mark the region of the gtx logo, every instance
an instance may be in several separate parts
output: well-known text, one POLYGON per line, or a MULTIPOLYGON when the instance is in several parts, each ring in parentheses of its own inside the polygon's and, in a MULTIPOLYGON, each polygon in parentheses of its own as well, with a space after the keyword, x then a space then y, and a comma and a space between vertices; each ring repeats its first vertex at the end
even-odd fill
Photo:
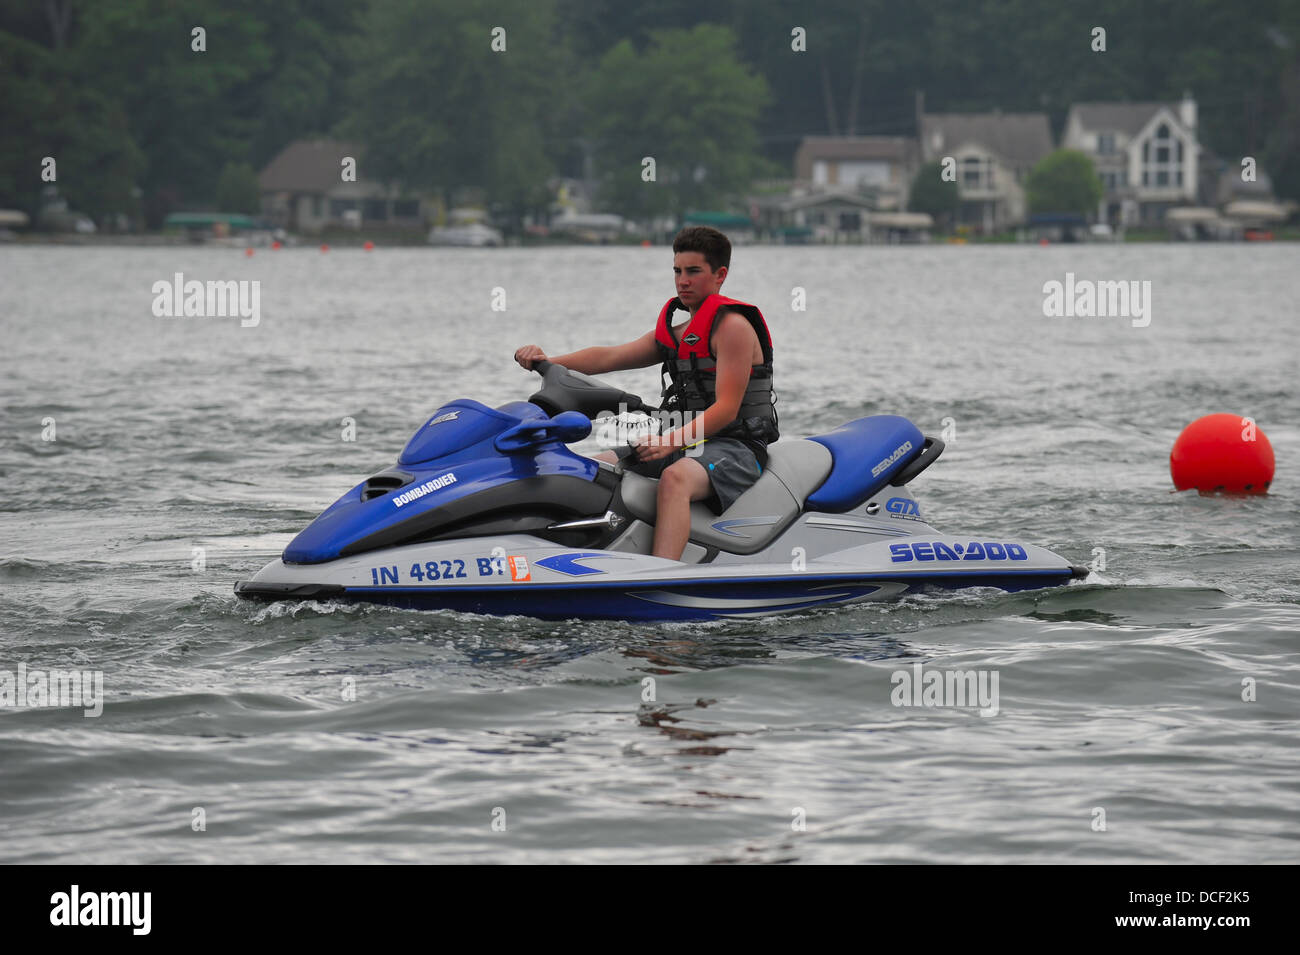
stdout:
POLYGON ((885 506, 887 511, 895 517, 904 518, 920 519, 919 507, 916 501, 910 498, 896 497, 888 500, 885 506))

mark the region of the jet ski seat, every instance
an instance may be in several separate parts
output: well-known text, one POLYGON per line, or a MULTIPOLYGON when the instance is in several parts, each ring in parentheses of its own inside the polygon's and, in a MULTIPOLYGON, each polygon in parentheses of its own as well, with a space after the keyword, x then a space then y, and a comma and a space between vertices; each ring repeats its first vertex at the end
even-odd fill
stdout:
MULTIPOLYGON (((877 415, 856 419, 827 434, 778 442, 770 446, 768 466, 758 481, 719 516, 701 502, 691 505, 691 543, 736 554, 750 554, 762 549, 804 510, 842 513, 860 506, 888 485, 903 486, 937 459, 945 443, 925 436, 907 418, 891 415, 877 415)), ((625 471, 619 493, 628 513, 648 524, 654 524, 658 481, 625 471)))
MULTIPOLYGON (((833 467, 832 453, 822 445, 806 439, 779 441, 768 448, 768 463, 758 481, 719 516, 701 502, 692 503, 690 540, 700 546, 747 555, 762 549, 797 517, 807 496, 826 480, 833 467)), ((622 503, 631 515, 649 524, 655 521, 658 481, 625 470, 620 489, 622 503)))
POLYGON ((828 449, 833 459, 833 466, 828 478, 808 496, 805 505, 808 510, 836 513, 842 513, 860 506, 886 486, 905 484, 936 459, 943 448, 943 442, 925 437, 917 427, 904 417, 892 415, 875 415, 853 420, 831 432, 806 439, 828 449))

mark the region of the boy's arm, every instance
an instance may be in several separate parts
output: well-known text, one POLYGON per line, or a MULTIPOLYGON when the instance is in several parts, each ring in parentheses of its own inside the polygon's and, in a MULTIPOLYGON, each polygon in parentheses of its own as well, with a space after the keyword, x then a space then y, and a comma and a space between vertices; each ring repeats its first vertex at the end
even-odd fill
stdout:
POLYGON ((634 341, 616 346, 596 346, 548 359, 538 346, 526 346, 515 353, 516 361, 526 369, 531 369, 534 361, 547 360, 578 372, 592 375, 644 367, 655 364, 660 360, 655 343, 655 332, 652 330, 634 341))

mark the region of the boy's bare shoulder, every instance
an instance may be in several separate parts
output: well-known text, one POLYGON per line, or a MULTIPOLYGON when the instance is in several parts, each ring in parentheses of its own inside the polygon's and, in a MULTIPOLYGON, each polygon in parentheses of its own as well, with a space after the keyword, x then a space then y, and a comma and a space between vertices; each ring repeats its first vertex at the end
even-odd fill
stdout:
POLYGON ((763 361, 762 347, 755 330, 743 313, 730 310, 721 315, 716 327, 715 338, 717 348, 733 355, 747 349, 750 354, 752 363, 756 364, 763 361))
POLYGON ((746 316, 742 313, 733 309, 728 309, 719 313, 717 324, 719 331, 730 330, 732 334, 745 335, 746 331, 753 336, 753 327, 746 316))

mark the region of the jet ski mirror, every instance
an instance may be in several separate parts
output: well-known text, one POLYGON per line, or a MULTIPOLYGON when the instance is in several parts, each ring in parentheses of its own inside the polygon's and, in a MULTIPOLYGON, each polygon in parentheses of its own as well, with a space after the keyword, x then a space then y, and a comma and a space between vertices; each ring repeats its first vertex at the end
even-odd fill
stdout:
POLYGON ((622 410, 652 414, 660 410, 646 404, 640 397, 585 375, 570 370, 560 365, 545 360, 534 363, 534 369, 543 377, 543 388, 527 400, 553 417, 564 412, 576 412, 590 419, 617 413, 622 410))
POLYGON ((550 442, 568 443, 580 440, 588 436, 592 429, 591 421, 581 413, 569 411, 543 421, 526 421, 512 427, 498 435, 494 441, 495 448, 504 453, 525 451, 550 442))

